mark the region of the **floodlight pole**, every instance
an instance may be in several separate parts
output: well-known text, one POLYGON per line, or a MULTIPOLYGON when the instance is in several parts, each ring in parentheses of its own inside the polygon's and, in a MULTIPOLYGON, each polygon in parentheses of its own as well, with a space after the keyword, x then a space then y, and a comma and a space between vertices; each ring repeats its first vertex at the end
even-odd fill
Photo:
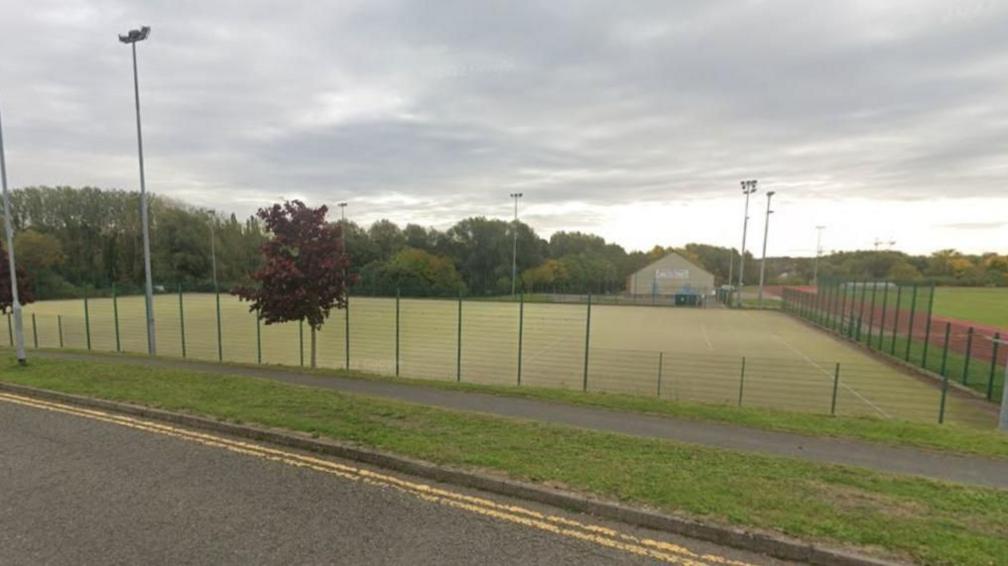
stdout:
POLYGON ((153 295, 151 268, 148 205, 148 201, 146 192, 139 95, 136 47, 137 42, 145 40, 149 35, 150 30, 149 26, 144 26, 139 30, 132 30, 125 35, 119 35, 119 40, 131 46, 132 55, 138 151, 140 183, 140 207, 144 256, 145 286, 145 301, 148 349, 148 354, 152 356, 156 355, 156 346, 153 295))
MULTIPOLYGON (((345 210, 348 204, 346 201, 337 203, 337 205, 340 209, 340 242, 342 249, 343 256, 347 257, 347 251, 345 234, 346 230, 345 217, 345 210)), ((346 268, 343 269, 344 286, 347 285, 346 279, 347 273, 346 268)))
POLYGON ((340 238, 344 248, 344 255, 345 253, 345 232, 346 228, 345 221, 345 209, 349 203, 346 202, 340 202, 336 205, 340 208, 340 238))
POLYGON ((209 224, 210 232, 211 253, 212 271, 212 280, 215 292, 218 292, 218 287, 217 270, 215 248, 215 230, 214 225, 216 221, 215 217, 211 219, 209 224))
POLYGON ((739 288, 738 293, 739 293, 738 304, 741 304, 741 295, 744 284, 744 273, 746 246, 748 219, 749 221, 748 210, 750 195, 757 191, 757 180, 742 180, 741 184, 745 199, 744 220, 743 227, 742 244, 740 252, 739 288))
POLYGON ((513 298, 516 294, 516 268, 517 248, 518 226, 518 200, 523 197, 523 193, 511 193, 510 195, 514 200, 513 242, 512 280, 511 293, 513 298))
POLYGON ((11 285, 12 314, 14 321, 16 355, 19 365, 26 365, 26 357, 24 343, 22 312, 22 307, 19 301, 14 244, 14 235, 11 214, 11 208, 7 180, 2 131, 2 121, 0 121, 0 181, 2 181, 5 232, 8 257, 8 265, 10 273, 11 285))
POLYGON ((820 225, 816 226, 817 234, 815 254, 813 276, 813 280, 812 278, 813 285, 818 285, 818 271, 819 259, 822 251, 821 244, 822 232, 825 227, 826 226, 820 225))
POLYGON ((758 301, 761 307, 762 306, 763 300, 763 296, 766 260, 766 252, 768 233, 769 220, 770 216, 773 212, 770 207, 772 196, 776 193, 770 190, 767 194, 767 205, 765 221, 761 263, 758 294, 758 301))

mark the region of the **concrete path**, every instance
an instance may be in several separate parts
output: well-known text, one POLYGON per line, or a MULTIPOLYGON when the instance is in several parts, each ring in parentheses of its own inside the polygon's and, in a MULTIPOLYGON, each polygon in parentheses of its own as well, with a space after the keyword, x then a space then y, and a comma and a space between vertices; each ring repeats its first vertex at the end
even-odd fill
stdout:
POLYGON ((470 411, 644 437, 650 437, 747 452, 804 459, 815 462, 856 466, 883 472, 915 475, 952 482, 1008 489, 1008 458, 998 459, 979 456, 957 455, 909 447, 898 447, 862 441, 808 436, 793 433, 768 431, 740 426, 586 407, 561 403, 470 392, 445 390, 403 383, 329 376, 318 376, 270 367, 245 367, 176 359, 132 357, 109 354, 82 354, 62 352, 36 352, 38 356, 60 359, 118 362, 261 378, 454 410, 470 411))
POLYGON ((531 504, 365 468, 353 463, 133 418, 0 394, 0 545, 3 564, 537 564, 550 565, 647 564, 716 565, 781 564, 764 556, 531 504))

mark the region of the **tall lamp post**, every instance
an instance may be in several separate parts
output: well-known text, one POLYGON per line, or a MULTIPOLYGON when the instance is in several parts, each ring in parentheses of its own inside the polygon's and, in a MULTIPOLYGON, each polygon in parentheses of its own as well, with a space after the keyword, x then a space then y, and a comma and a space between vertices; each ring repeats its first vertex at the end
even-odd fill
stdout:
POLYGON ((517 249, 518 227, 518 200, 523 197, 523 193, 511 193, 510 197, 514 199, 514 210, 513 233, 513 250, 512 273, 512 287, 511 292, 513 298, 516 294, 516 267, 517 249))
POLYGON ((814 263, 813 276, 813 285, 818 285, 818 271, 819 259, 822 252, 821 242, 823 229, 826 227, 822 225, 816 226, 817 234, 814 263))
POLYGON ((148 205, 145 184, 145 179, 138 81, 136 50, 136 43, 148 39, 150 32, 150 26, 144 26, 137 30, 130 30, 127 34, 118 36, 120 42, 131 46, 132 54, 136 118, 140 181, 140 207, 144 256, 145 284, 145 300, 147 328, 148 353, 152 356, 156 354, 155 325, 153 306, 153 292, 151 271, 148 205))
POLYGON ((345 221, 345 209, 349 203, 345 202, 340 202, 336 204, 340 209, 340 237, 343 242, 345 248, 345 232, 346 228, 345 221))
POLYGON ((746 247, 747 229, 749 217, 748 210, 750 195, 757 191, 757 180, 742 180, 741 185, 745 198, 744 220, 743 227, 742 243, 740 253, 740 265, 738 282, 739 292, 738 304, 741 304, 741 295, 744 284, 744 272, 746 247))
MULTIPOLYGON (((347 256, 347 252, 345 232, 346 232, 345 214, 345 210, 348 204, 348 203, 344 201, 336 204, 340 209, 340 242, 342 246, 342 252, 345 258, 347 256)), ((344 281, 344 285, 347 285, 346 280, 346 270, 345 267, 343 271, 344 281)))
POLYGON ((770 216, 773 212, 770 207, 772 196, 776 193, 770 190, 767 194, 767 205, 765 221, 760 272, 758 295, 758 302, 762 307, 763 299, 764 282, 766 262, 766 252, 768 232, 769 220, 770 216))
POLYGON ((11 216, 11 208, 7 180, 2 131, 2 121, 0 121, 0 181, 2 181, 6 244, 8 255, 8 265, 10 273, 10 279, 12 306, 12 314, 14 321, 16 355, 19 365, 26 365, 26 357, 24 345, 22 314, 22 308, 19 300, 16 271, 13 228, 11 216))

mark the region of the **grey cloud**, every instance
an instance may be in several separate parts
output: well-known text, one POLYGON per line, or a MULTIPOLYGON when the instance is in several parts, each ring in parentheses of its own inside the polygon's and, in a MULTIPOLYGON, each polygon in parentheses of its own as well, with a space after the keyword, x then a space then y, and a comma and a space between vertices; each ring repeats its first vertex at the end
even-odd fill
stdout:
MULTIPOLYGON (((115 42, 115 33, 145 22, 155 28, 151 40, 139 48, 144 121, 152 190, 248 214, 259 199, 291 194, 321 201, 349 196, 371 205, 373 214, 399 212, 397 220, 436 219, 500 208, 501 195, 515 188, 533 194, 539 204, 578 203, 602 208, 616 203, 669 201, 734 193, 739 178, 756 177, 810 198, 831 193, 870 198, 919 199, 940 196, 1003 196, 1008 129, 1004 94, 1008 88, 1008 8, 988 3, 973 11, 941 2, 896 4, 871 2, 563 2, 361 2, 357 3, 151 2, 143 6, 108 0, 24 4, 1 0, 0 34, 2 94, 15 183, 134 185, 135 174, 128 50, 115 42), (414 206, 410 217, 394 204, 414 206)), ((592 211, 537 217, 543 227, 596 222, 592 211)))

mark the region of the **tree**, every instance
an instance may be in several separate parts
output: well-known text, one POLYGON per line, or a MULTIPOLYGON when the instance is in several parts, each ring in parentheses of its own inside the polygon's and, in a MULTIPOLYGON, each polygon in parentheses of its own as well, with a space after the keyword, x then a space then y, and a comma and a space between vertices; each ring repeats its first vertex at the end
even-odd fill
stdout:
POLYGON ((382 219, 372 224, 368 230, 368 236, 375 247, 380 260, 388 260, 406 245, 406 239, 399 227, 394 223, 386 219, 382 219))
POLYGON ((332 308, 343 309, 347 303, 347 271, 349 263, 345 254, 339 225, 327 224, 325 218, 328 207, 310 208, 297 199, 258 210, 257 214, 273 237, 262 245, 263 266, 251 276, 258 286, 253 288, 244 287, 235 289, 234 293, 244 300, 251 302, 250 311, 254 311, 268 324, 296 321, 307 321, 311 331, 311 366, 316 367, 316 332, 324 324, 332 308))
POLYGON ((551 290, 555 291, 559 285, 566 283, 567 275, 566 271, 560 261, 550 258, 538 266, 524 271, 521 277, 523 288, 527 291, 542 291, 551 290))
POLYGON ((918 280, 921 276, 920 272, 909 262, 901 260, 894 264, 889 270, 885 278, 899 282, 906 282, 918 280))
MULTIPOLYGON (((6 248, 0 243, 0 314, 5 314, 12 311, 13 302, 9 264, 9 259, 6 248)), ((30 303, 35 301, 32 281, 25 269, 22 265, 17 265, 16 271, 18 288, 19 300, 22 305, 30 303)))
POLYGON ((29 272, 36 273, 61 265, 65 258, 61 242, 55 237, 49 234, 40 232, 34 229, 28 229, 18 233, 13 240, 18 263, 24 266, 29 272))

